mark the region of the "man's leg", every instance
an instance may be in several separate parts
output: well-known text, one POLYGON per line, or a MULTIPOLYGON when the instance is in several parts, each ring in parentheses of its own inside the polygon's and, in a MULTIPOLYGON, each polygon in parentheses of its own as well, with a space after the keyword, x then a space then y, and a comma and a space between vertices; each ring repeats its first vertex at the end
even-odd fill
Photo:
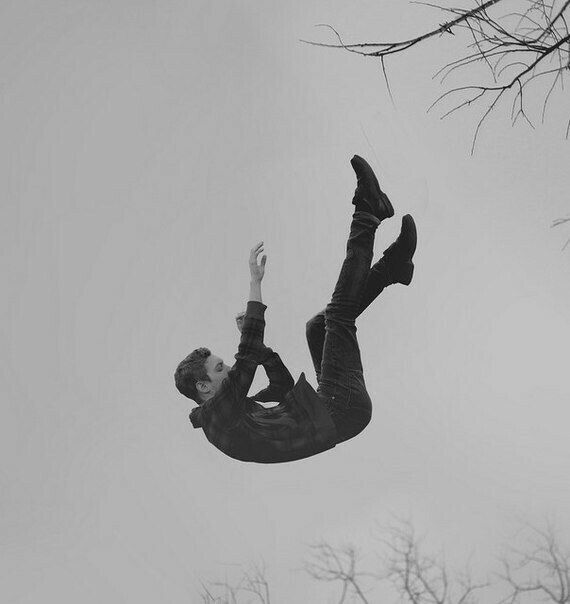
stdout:
MULTIPOLYGON (((411 259, 415 251, 417 235, 412 217, 406 216, 402 221, 402 230, 397 240, 384 252, 384 256, 370 268, 361 300, 357 317, 370 305, 387 286, 395 283, 410 284, 414 267, 411 259)), ((317 382, 320 383, 321 369, 325 336, 325 308, 309 320, 306 325, 306 337, 317 378, 317 382)))
POLYGON ((372 405, 365 386, 359 348, 356 336, 355 320, 360 311, 360 306, 371 265, 375 232, 382 220, 394 215, 394 210, 387 196, 382 192, 372 169, 360 156, 353 156, 351 163, 357 177, 357 186, 352 202, 355 206, 346 249, 346 255, 330 302, 325 309, 325 331, 319 388, 319 393, 330 411, 332 419, 337 428, 339 443, 359 433, 370 421, 372 405))
MULTIPOLYGON (((326 323, 325 316, 326 309, 323 309, 313 316, 306 324, 306 338, 311 357, 315 370, 317 381, 320 384, 323 353, 326 331, 325 326, 326 323)), ((380 260, 376 265, 373 265, 369 271, 359 311, 357 317, 370 305, 389 283, 387 280, 387 273, 380 260)))
POLYGON ((347 246, 346 256, 330 302, 325 309, 325 334, 319 386, 319 392, 328 407, 339 434, 339 443, 358 434, 370 422, 371 412, 371 400, 366 391, 360 354, 356 333, 355 321, 360 309, 360 302, 364 292, 373 255, 373 245, 375 233, 380 221, 377 217, 367 212, 357 210, 353 216, 347 246))
MULTIPOLYGON (((325 327, 325 309, 323 309, 309 320, 306 324, 306 338, 309 350, 315 371, 318 385, 320 383, 322 359, 326 332, 325 327)), ((320 389, 320 385, 317 390, 318 392, 320 389)))
MULTIPOLYGON (((314 366, 317 379, 317 383, 320 383, 322 359, 326 332, 325 327, 325 308, 311 318, 306 324, 306 337, 312 361, 314 366)), ((379 262, 372 266, 368 273, 362 298, 357 317, 363 312, 390 283, 388 280, 388 274, 382 259, 379 262)))

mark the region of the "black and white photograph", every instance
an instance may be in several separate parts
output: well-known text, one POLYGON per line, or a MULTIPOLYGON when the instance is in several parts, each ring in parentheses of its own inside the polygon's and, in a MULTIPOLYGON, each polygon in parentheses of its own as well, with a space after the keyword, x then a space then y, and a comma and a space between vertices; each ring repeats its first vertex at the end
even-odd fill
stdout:
POLYGON ((0 0, 0 181, 3 283, 2 322, 0 602, 10 604, 570 604, 570 0, 264 0, 0 0))

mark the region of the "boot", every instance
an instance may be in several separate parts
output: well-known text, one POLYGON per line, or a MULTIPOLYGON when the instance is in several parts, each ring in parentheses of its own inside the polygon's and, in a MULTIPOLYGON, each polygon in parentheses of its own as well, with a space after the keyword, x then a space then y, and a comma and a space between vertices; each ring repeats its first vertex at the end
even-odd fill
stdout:
POLYGON ((402 225, 400 233, 396 241, 389 246, 384 252, 382 260, 384 261, 388 274, 388 279, 390 283, 401 283, 405 285, 409 285, 413 276, 414 266, 412 258, 416 249, 417 241, 417 233, 415 223, 411 215, 407 214, 402 219, 402 225))
POLYGON ((356 206, 356 210, 364 211, 374 215, 380 220, 394 216, 394 210, 391 203, 388 198, 381 190, 379 184, 373 171, 369 164, 361 157, 356 155, 351 159, 351 164, 357 176, 357 187, 352 202, 356 206))

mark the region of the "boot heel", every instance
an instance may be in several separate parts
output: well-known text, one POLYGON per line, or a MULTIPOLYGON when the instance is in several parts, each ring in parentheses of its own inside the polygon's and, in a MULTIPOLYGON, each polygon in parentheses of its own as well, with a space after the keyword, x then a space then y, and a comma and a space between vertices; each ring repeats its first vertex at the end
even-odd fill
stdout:
POLYGON ((414 265, 412 261, 407 261, 398 269, 397 274, 397 282, 405 285, 409 285, 412 280, 414 269, 414 265))

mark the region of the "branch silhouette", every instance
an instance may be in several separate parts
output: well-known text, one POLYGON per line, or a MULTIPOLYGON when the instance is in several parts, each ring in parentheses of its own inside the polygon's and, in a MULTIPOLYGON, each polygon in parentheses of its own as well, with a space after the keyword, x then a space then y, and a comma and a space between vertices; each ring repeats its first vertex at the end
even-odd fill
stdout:
MULTIPOLYGON (((307 40, 301 42, 320 47, 340 49, 360 55, 379 59, 388 86, 385 62, 391 55, 408 51, 435 38, 440 39, 446 35, 466 34, 465 54, 453 59, 436 71, 433 77, 439 77, 442 84, 453 74, 462 73, 477 65, 486 65, 489 80, 451 88, 439 96, 429 107, 428 111, 449 101, 452 107, 443 110, 442 119, 479 102, 485 103, 474 132, 471 149, 473 155, 482 126, 489 115, 508 94, 512 93, 510 117, 513 126, 520 118, 534 129, 525 104, 525 96, 530 84, 543 83, 541 121, 544 122, 548 104, 555 90, 564 91, 564 73, 570 69, 570 34, 567 17, 570 7, 570 0, 518 0, 516 10, 510 10, 512 3, 505 0, 489 0, 485 2, 475 1, 476 6, 470 9, 445 7, 428 2, 413 2, 442 11, 448 17, 442 24, 414 37, 397 41, 346 43, 339 32, 331 25, 319 24, 333 32, 337 43, 324 43, 307 40)), ((570 136, 570 117, 565 130, 566 139, 570 136)))

